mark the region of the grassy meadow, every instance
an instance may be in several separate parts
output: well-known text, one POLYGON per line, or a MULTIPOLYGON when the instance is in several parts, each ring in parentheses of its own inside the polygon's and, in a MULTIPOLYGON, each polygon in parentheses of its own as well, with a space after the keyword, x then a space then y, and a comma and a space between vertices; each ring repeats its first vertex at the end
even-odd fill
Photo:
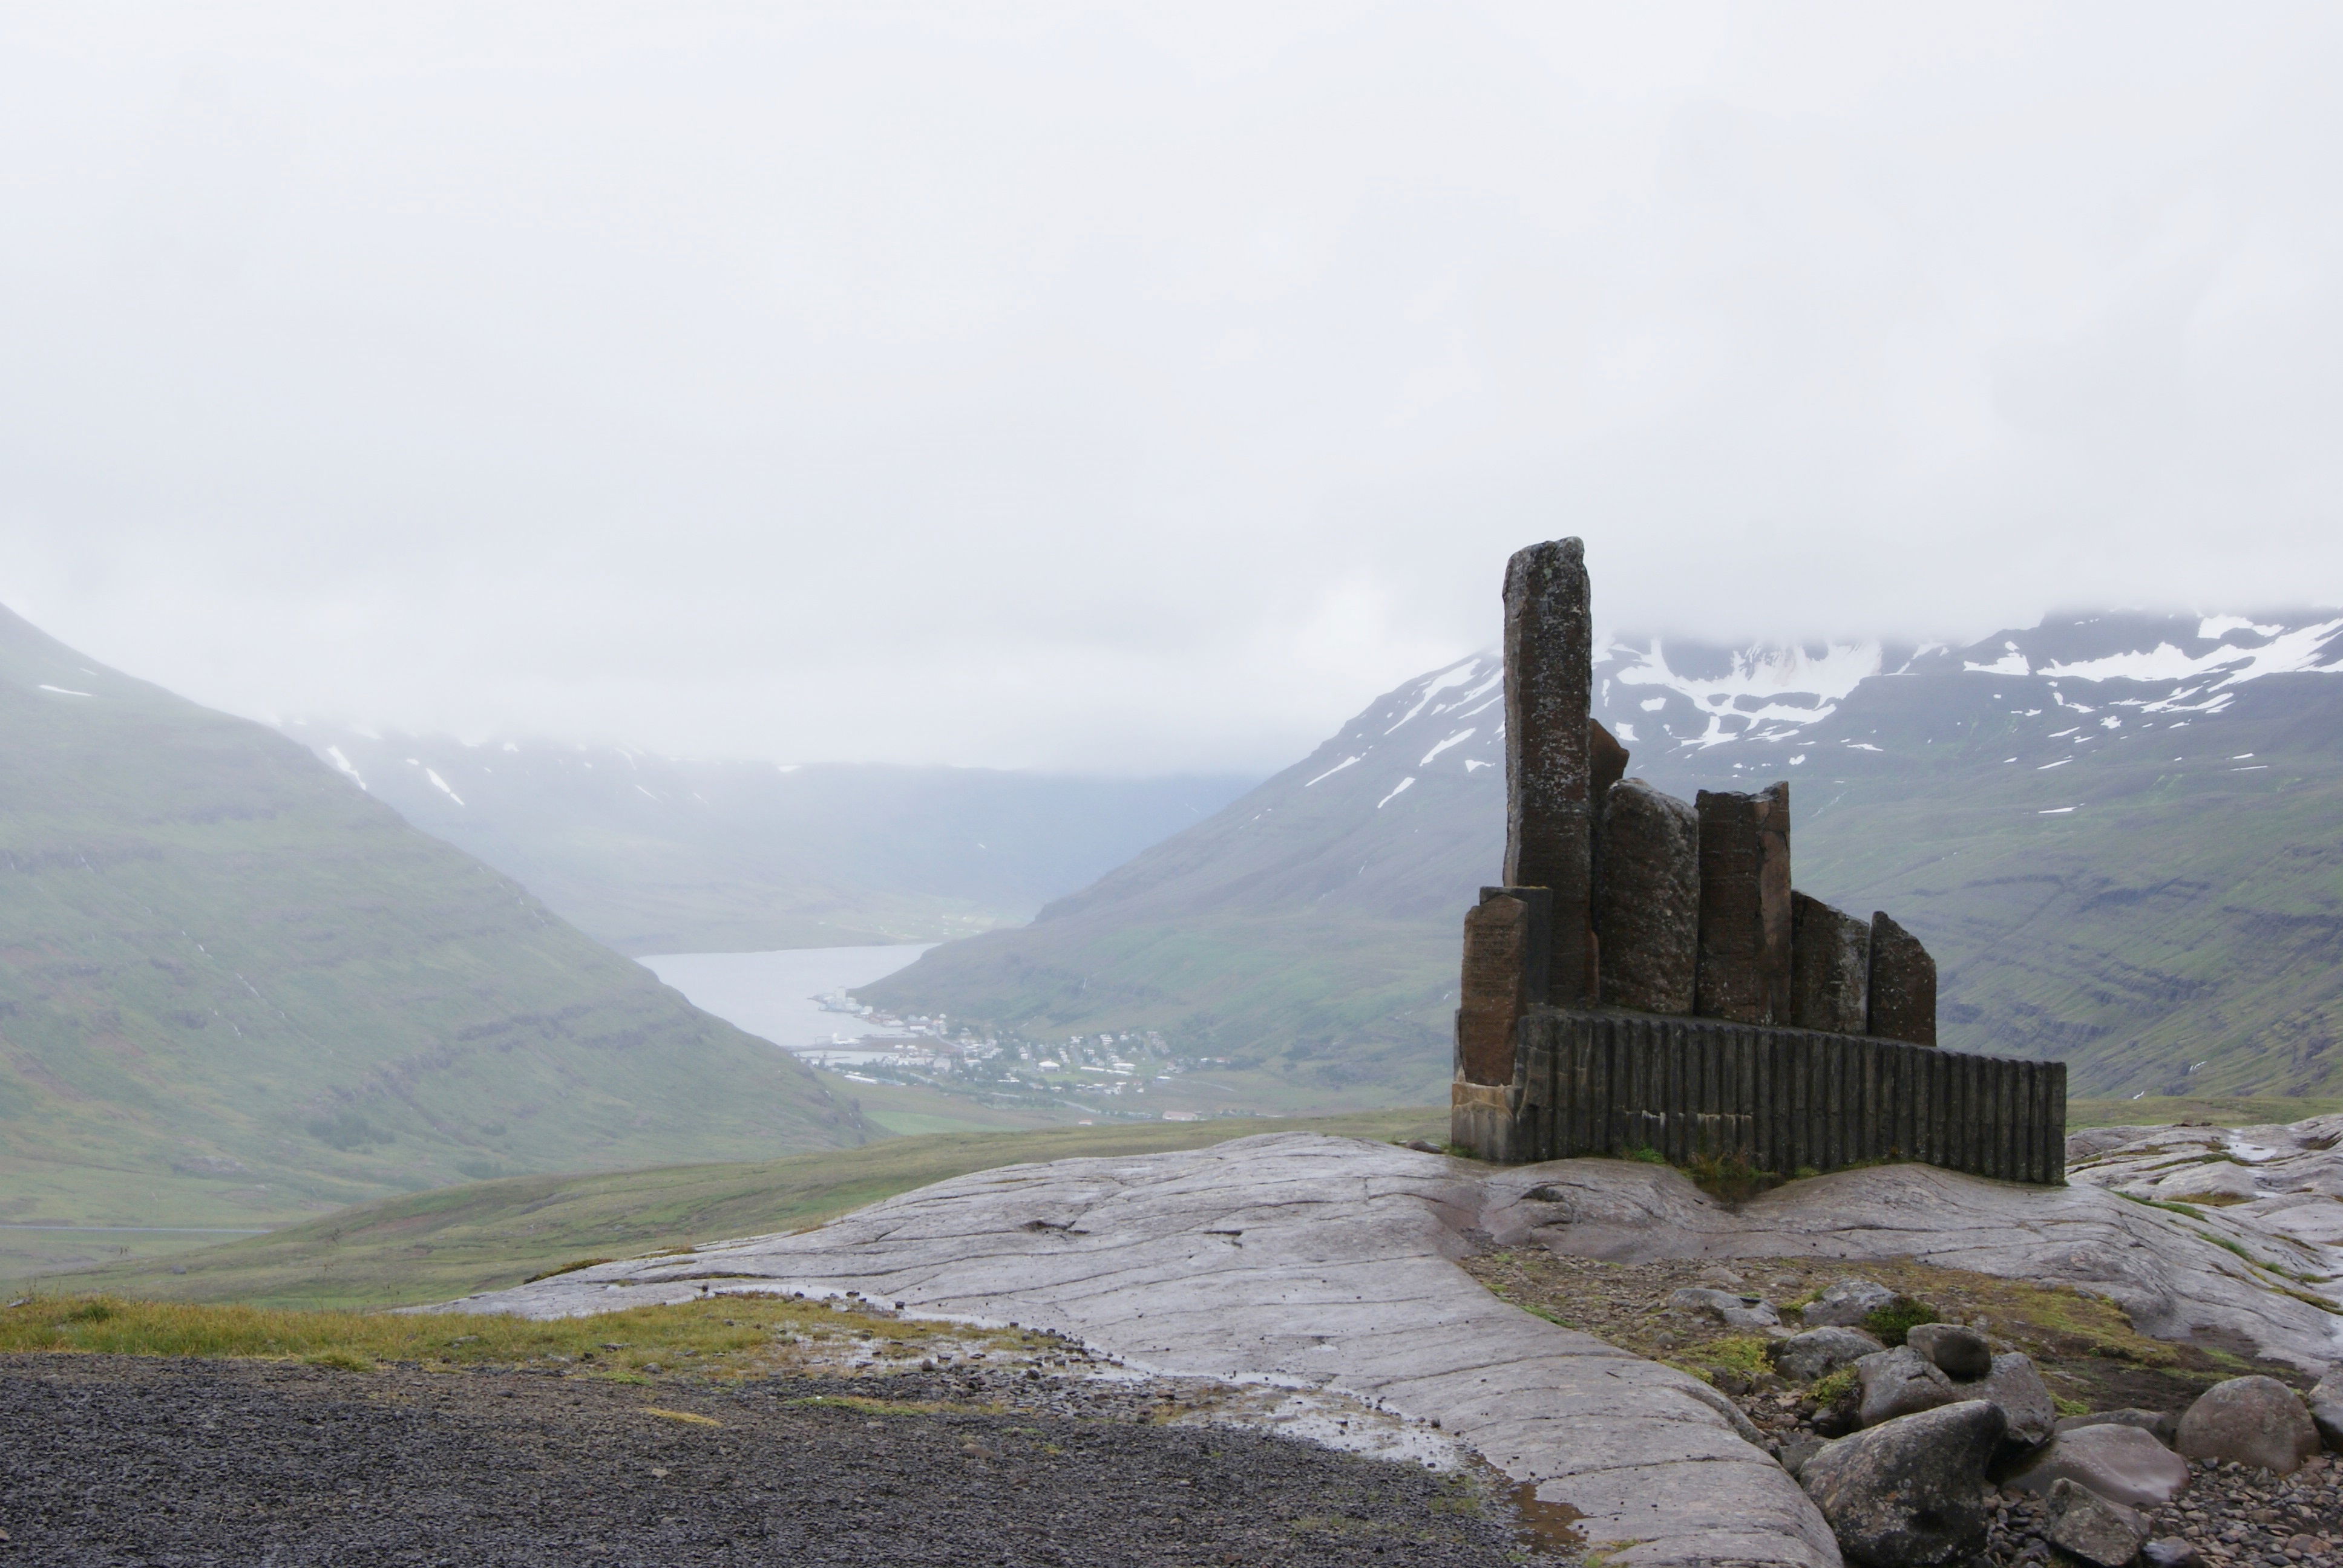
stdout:
POLYGON ((582 1258, 621 1257, 729 1238, 811 1227, 856 1208, 953 1176, 1023 1162, 1196 1148, 1269 1131, 1307 1131, 1381 1140, 1445 1139, 1445 1111, 1417 1109, 1309 1120, 1230 1118, 1187 1123, 1129 1123, 889 1139, 857 1149, 746 1161, 554 1176, 514 1177, 381 1200, 228 1244, 40 1280, 44 1293, 98 1292, 144 1299, 293 1308, 359 1308, 433 1302, 510 1285, 582 1258))
POLYGON ((886 1312, 784 1297, 741 1296, 542 1322, 505 1315, 297 1310, 249 1305, 146 1302, 112 1296, 34 1296, 0 1305, 0 1353, 83 1353, 290 1360, 359 1372, 393 1362, 446 1372, 473 1367, 548 1367, 641 1383, 669 1371, 720 1379, 783 1374, 814 1365, 836 1365, 842 1354, 899 1363, 932 1353, 1044 1348, 1044 1337, 1018 1330, 984 1330, 896 1319, 886 1312))

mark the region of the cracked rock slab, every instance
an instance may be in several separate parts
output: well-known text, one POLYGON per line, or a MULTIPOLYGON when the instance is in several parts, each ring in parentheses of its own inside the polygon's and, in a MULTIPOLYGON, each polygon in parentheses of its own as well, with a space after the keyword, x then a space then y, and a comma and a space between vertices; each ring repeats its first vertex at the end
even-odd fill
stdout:
POLYGON ((1332 1388, 1443 1428, 1546 1503, 1576 1510, 1584 1538, 1624 1564, 1742 1563, 1839 1568, 1839 1552, 1819 1513, 1788 1473, 1749 1440, 1756 1434, 1729 1401, 1693 1377, 1550 1323, 1493 1297, 1451 1261, 1472 1251, 1490 1167, 1359 1141, 1297 1133, 1249 1138, 1198 1151, 1139 1157, 1073 1160, 974 1173, 891 1199, 810 1231, 702 1246, 690 1254, 604 1264, 448 1305, 550 1318, 742 1291, 854 1292, 916 1312, 1055 1329, 1150 1372, 1332 1388))

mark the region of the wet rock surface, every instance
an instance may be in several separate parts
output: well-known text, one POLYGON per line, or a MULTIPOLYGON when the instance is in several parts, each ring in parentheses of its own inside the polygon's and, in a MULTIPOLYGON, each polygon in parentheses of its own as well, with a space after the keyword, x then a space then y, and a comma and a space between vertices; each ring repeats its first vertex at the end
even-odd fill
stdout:
POLYGON ((35 1564, 624 1564, 667 1568, 722 1564, 1349 1564, 1384 1562, 1488 1568, 1570 1544, 1564 1521, 1523 1535, 1503 1493, 1472 1474, 1360 1458, 1311 1443, 1163 1421, 1181 1386, 1145 1379, 1116 1383, 982 1372, 640 1386, 548 1372, 352 1372, 273 1362, 45 1355, 0 1357, 0 1563, 35 1564))
POLYGON ((2111 1501, 2139 1509, 2156 1509, 2177 1500, 2191 1480, 2187 1463, 2148 1432, 2130 1426, 2107 1425, 2063 1432, 2026 1459, 2003 1483, 2010 1489, 2045 1495, 2061 1480, 2070 1480, 2111 1501))
POLYGON ((1799 1478, 1831 1525, 1845 1555, 1869 1568, 1931 1568, 1971 1556, 1986 1544, 1991 1516, 1982 1503, 1986 1466, 2005 1434, 2006 1422, 1998 1408, 1983 1402, 1965 1402, 1892 1420, 1831 1444, 1805 1462, 1799 1478))

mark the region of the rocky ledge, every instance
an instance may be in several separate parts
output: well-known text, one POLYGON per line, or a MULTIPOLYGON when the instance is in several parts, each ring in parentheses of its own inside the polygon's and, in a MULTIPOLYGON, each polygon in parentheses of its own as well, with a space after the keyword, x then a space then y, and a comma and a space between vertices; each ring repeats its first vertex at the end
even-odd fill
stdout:
MULTIPOLYGON (((1730 1206, 1668 1168, 1601 1160, 1500 1168, 1354 1141, 1277 1133, 1180 1154, 1055 1162, 973 1174, 893 1199, 805 1233, 709 1244, 688 1253, 609 1263, 447 1305, 553 1317, 733 1292, 860 1292, 916 1313, 1027 1324, 1062 1332, 1151 1372, 1332 1388, 1456 1436, 1515 1481, 1544 1509, 1566 1511, 1588 1547, 1620 1563, 1839 1563, 1841 1540, 1767 1433, 1711 1382, 1506 1304, 1458 1265, 1504 1245, 1607 1259, 1915 1259, 1983 1274, 2072 1286, 2117 1302, 2144 1332, 2322 1372, 2338 1344, 2322 1243, 2234 1220, 2220 1228, 2084 1181, 2066 1189, 2026 1188, 1909 1165, 1841 1171, 1730 1206)), ((2006 1459, 2008 1422, 2002 1432, 1966 1442, 2006 1459)))

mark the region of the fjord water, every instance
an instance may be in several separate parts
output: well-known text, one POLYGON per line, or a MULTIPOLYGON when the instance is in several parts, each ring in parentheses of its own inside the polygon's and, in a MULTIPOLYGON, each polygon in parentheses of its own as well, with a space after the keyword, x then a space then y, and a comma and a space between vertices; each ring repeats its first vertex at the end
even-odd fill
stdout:
POLYGON ((825 1010, 813 999, 867 984, 910 965, 936 944, 910 944, 794 949, 759 952, 681 953, 647 956, 639 960, 699 1008, 775 1045, 790 1048, 828 1043, 839 1035, 856 1039, 887 1031, 887 1028, 852 1014, 825 1010))

